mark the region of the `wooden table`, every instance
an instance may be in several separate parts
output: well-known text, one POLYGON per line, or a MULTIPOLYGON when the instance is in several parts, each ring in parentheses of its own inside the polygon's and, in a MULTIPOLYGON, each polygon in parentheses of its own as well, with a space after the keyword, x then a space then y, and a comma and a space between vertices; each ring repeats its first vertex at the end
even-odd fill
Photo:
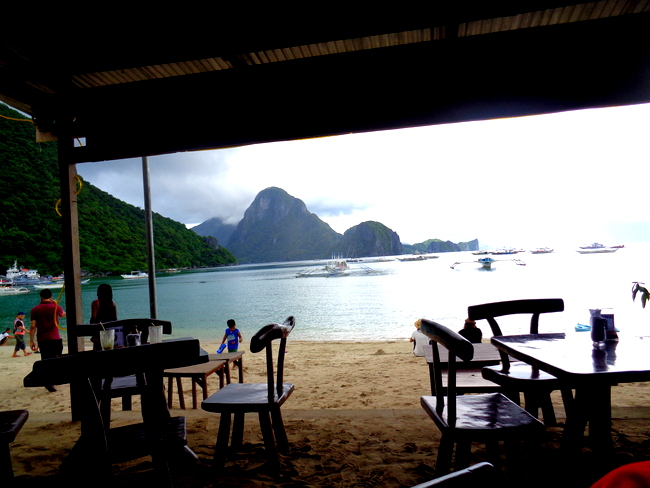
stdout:
POLYGON ((68 457, 67 465, 74 466, 74 470, 68 471, 86 482, 91 479, 107 482, 112 474, 112 463, 151 455, 158 478, 156 484, 165 487, 172 486, 168 463, 187 455, 195 455, 187 448, 185 417, 171 417, 165 399, 162 373, 166 369, 183 367, 208 362, 208 356, 201 353, 200 342, 194 339, 184 338, 164 341, 160 343, 101 351, 87 351, 72 355, 36 361, 30 374, 24 378, 24 387, 42 387, 49 384, 56 385, 72 383, 82 405, 81 436, 68 457), (142 423, 110 429, 110 419, 98 403, 99 394, 94 388, 101 383, 101 379, 129 375, 142 375, 145 380, 141 395, 142 423))
MULTIPOLYGON (((472 345, 474 346, 474 358, 470 361, 466 361, 456 358, 457 378, 457 390, 462 393, 485 393, 494 391, 499 388, 493 383, 483 378, 481 372, 481 368, 485 366, 499 364, 501 359, 499 354, 499 350, 490 343, 477 343, 472 345)), ((446 370, 448 366, 448 352, 445 348, 438 345, 427 344, 423 348, 425 360, 428 364, 430 379, 431 394, 435 395, 434 373, 433 366, 433 346, 438 347, 441 367, 446 370)))
POLYGON ((609 456, 613 449, 611 435, 611 386, 618 383, 650 381, 650 341, 632 336, 620 335, 620 342, 607 344, 604 348, 594 349, 589 334, 575 333, 571 334, 558 333, 550 334, 523 335, 494 337, 490 340, 496 347, 515 358, 526 362, 561 379, 565 379, 576 386, 576 397, 574 403, 567 413, 563 442, 563 448, 573 452, 580 448, 586 425, 589 424, 589 437, 594 453, 603 456, 609 456))
POLYGON ((214 373, 218 373, 220 389, 224 387, 224 369, 227 365, 227 360, 211 360, 207 363, 192 365, 179 368, 167 369, 163 372, 163 377, 168 378, 167 405, 171 410, 173 399, 173 380, 176 379, 180 408, 184 410, 185 408, 184 394, 182 386, 182 378, 191 378, 192 382, 192 391, 193 409, 197 409, 197 384, 201 386, 204 400, 208 398, 207 381, 209 376, 214 373))
POLYGON ((235 363, 239 369, 239 382, 242 383, 244 382, 243 368, 243 357, 244 351, 238 351, 238 352, 215 354, 209 354, 209 360, 223 360, 227 361, 226 367, 224 369, 226 376, 226 383, 231 384, 230 365, 235 363))

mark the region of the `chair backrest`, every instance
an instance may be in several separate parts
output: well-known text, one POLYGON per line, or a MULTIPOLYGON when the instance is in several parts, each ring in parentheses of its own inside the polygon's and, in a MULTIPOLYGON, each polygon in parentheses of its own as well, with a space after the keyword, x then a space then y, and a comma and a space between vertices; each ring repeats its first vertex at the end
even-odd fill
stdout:
POLYGON ((295 325, 295 320, 292 315, 286 319, 282 325, 277 323, 269 324, 263 327, 251 338, 250 345, 250 349, 252 353, 256 353, 266 349, 266 354, 268 393, 269 402, 274 402, 282 395, 283 383, 284 358, 285 354, 287 338, 295 325), (274 369, 272 347, 272 342, 277 339, 281 339, 278 354, 276 377, 274 378, 274 369))
MULTIPOLYGON (((448 350, 448 357, 447 400, 447 424, 452 427, 455 423, 456 417, 456 357, 468 362, 473 358, 474 352, 474 346, 466 339, 450 329, 435 322, 425 319, 421 319, 420 323, 422 332, 433 341, 441 345, 448 350)), ((437 347, 432 347, 433 359, 434 383, 436 394, 436 408, 438 415, 442 416, 445 405, 445 397, 443 393, 442 369, 440 363, 440 355, 437 347)))
MULTIPOLYGON (((564 310, 564 303, 562 299, 556 298, 552 299, 530 299, 496 302, 470 306, 468 308, 468 318, 475 321, 484 319, 487 320, 491 328, 493 336, 499 336, 503 335, 500 327, 496 320, 496 317, 518 314, 531 314, 531 318, 529 330, 530 334, 539 334, 539 318, 541 314, 546 313, 560 312, 564 310)), ((501 350, 500 352, 503 368, 506 373, 509 369, 509 362, 508 355, 501 350)))

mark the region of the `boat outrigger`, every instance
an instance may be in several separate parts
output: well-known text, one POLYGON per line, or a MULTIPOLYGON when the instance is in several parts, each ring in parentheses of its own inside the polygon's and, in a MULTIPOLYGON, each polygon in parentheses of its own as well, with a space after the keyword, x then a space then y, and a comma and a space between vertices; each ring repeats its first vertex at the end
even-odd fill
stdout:
MULTIPOLYGON (((304 277, 335 277, 348 276, 351 269, 346 260, 340 257, 334 258, 323 267, 317 266, 304 269, 295 274, 297 278, 304 277)), ((356 268, 360 269, 368 273, 374 272, 373 268, 363 265, 356 265, 356 268)))
POLYGON ((502 260, 496 260, 490 257, 482 257, 475 261, 465 262, 457 262, 451 265, 451 269, 455 269, 456 265, 471 263, 478 263, 482 269, 492 269, 493 262, 502 261, 512 261, 516 264, 525 267, 526 263, 518 259, 502 260))

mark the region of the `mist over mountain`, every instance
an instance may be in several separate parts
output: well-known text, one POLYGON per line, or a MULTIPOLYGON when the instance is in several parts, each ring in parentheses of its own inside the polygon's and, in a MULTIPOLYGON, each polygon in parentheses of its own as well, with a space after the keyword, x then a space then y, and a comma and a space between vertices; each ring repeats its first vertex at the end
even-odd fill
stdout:
POLYGON ((206 221, 191 228, 191 230, 202 236, 206 237, 210 236, 216 238, 221 245, 226 245, 237 226, 232 224, 225 224, 222 219, 215 217, 206 221))

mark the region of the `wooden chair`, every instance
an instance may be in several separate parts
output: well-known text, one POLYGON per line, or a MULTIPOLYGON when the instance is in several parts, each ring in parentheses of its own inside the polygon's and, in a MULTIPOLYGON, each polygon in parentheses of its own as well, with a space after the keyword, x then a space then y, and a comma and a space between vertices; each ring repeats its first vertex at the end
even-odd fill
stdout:
POLYGON ((289 316, 283 324, 270 324, 265 326, 254 335, 250 342, 250 349, 253 354, 266 349, 267 383, 230 383, 202 402, 202 408, 207 411, 221 414, 220 423, 216 443, 213 466, 216 470, 224 466, 227 457, 231 420, 234 413, 234 419, 231 447, 236 448, 242 444, 245 413, 254 412, 258 413, 266 454, 271 467, 278 469, 280 464, 278 453, 286 454, 289 449, 288 441, 282 419, 280 408, 293 392, 294 384, 283 383, 284 357, 287 338, 295 324, 294 316, 289 316), (277 375, 274 379, 274 366, 272 348, 272 342, 276 339, 280 339, 277 362, 277 375))
POLYGON ((474 346, 460 335, 441 325, 423 318, 420 329, 434 341, 441 345, 449 351, 448 367, 447 396, 443 396, 442 389, 437 386, 442 384, 442 371, 440 367, 440 355, 437 348, 433 347, 436 390, 436 396, 421 396, 421 405, 442 433, 435 471, 435 477, 446 475, 450 471, 453 452, 456 443, 455 471, 468 467, 472 441, 485 442, 489 460, 494 465, 499 465, 498 440, 510 441, 529 438, 544 431, 542 423, 501 393, 492 393, 460 396, 456 396, 456 357, 469 362, 473 357, 474 346))
POLYGON ((14 441, 16 436, 20 431, 29 416, 28 410, 14 410, 10 411, 4 411, 0 412, 0 452, 0 478, 4 480, 9 480, 10 487, 13 477, 13 471, 11 458, 9 444, 14 441))
MULTIPOLYGON (((141 343, 146 343, 148 339, 148 326, 153 325, 162 325, 164 334, 172 334, 172 325, 170 321, 147 318, 131 318, 97 324, 78 324, 76 334, 80 337, 97 335, 102 328, 116 330, 116 337, 122 342, 118 345, 126 345, 122 343, 128 334, 137 331, 141 333, 141 343)), ((102 381, 101 388, 100 402, 104 418, 110 418, 111 398, 122 398, 122 411, 132 411, 132 395, 140 395, 142 387, 145 383, 144 375, 131 375, 117 378, 106 378, 102 381)), ((100 391, 99 384, 95 388, 100 391)))
MULTIPOLYGON (((511 362, 508 355, 501 351, 501 365, 484 367, 481 372, 484 378, 502 386, 504 394, 519 405, 520 401, 520 391, 524 396, 524 404, 527 411, 537 417, 541 407, 545 425, 552 426, 557 424, 550 393, 555 390, 561 391, 565 409, 571 408, 573 398, 570 385, 560 381, 555 377, 523 362, 511 362)), ((562 299, 530 299, 524 300, 507 301, 483 304, 468 307, 468 317, 472 320, 487 320, 494 336, 503 335, 495 317, 517 314, 531 314, 529 333, 534 335, 538 333, 540 315, 546 313, 560 312, 564 310, 564 303, 562 299)))

